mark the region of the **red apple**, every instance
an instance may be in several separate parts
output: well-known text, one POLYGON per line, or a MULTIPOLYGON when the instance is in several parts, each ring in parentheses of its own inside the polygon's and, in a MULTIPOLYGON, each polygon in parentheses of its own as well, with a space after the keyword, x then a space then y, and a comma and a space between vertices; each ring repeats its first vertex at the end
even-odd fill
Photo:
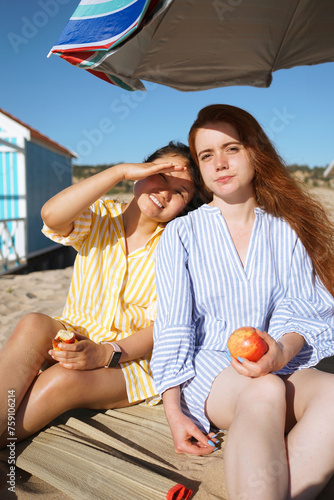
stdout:
POLYGON ((78 342, 77 341, 74 332, 69 330, 59 330, 56 336, 52 341, 54 351, 55 350, 61 350, 58 345, 60 343, 70 344, 78 342))
POLYGON ((254 362, 258 361, 268 350, 268 345, 257 333, 254 327, 245 326, 247 327, 242 327, 234 331, 228 339, 227 346, 231 354, 235 358, 242 357, 254 362))

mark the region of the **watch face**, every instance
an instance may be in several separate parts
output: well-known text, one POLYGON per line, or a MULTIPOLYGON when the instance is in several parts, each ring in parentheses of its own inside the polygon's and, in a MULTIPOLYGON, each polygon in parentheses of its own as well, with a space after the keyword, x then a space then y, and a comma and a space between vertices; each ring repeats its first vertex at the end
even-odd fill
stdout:
POLYGON ((112 355, 110 360, 109 367, 113 367, 117 366, 122 354, 122 352, 114 351, 112 355))

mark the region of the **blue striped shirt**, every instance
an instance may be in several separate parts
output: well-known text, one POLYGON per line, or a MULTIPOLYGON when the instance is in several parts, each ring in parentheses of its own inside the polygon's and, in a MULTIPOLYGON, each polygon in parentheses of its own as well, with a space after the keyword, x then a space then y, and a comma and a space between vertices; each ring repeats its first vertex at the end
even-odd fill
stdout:
POLYGON ((286 333, 294 331, 305 337, 304 348, 278 373, 287 374, 302 368, 314 366, 323 358, 334 354, 334 299, 314 274, 311 261, 304 247, 291 227, 282 219, 269 215, 259 208, 255 208, 255 219, 244 268, 240 260, 225 222, 218 208, 204 205, 197 210, 168 224, 157 247, 156 264, 156 279, 158 298, 158 313, 154 328, 154 344, 152 367, 155 383, 160 394, 171 387, 181 385, 181 409, 203 430, 209 431, 209 423, 204 414, 204 405, 214 379, 229 363, 227 356, 227 339, 233 331, 242 326, 253 326, 266 331, 276 340, 286 333))

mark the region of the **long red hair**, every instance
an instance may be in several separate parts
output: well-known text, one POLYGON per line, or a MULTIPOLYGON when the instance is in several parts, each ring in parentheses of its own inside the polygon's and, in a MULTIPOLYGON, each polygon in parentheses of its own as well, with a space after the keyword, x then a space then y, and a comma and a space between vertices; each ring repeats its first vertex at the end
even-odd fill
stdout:
POLYGON ((309 194, 301 183, 294 179, 273 145, 259 124, 253 116, 244 110, 230 105, 217 104, 204 107, 199 113, 189 132, 189 146, 192 155, 198 167, 198 160, 195 147, 195 142, 197 131, 209 123, 225 122, 234 126, 238 133, 241 142, 247 150, 255 171, 253 182, 254 190, 257 204, 267 212, 275 216, 285 219, 297 234, 311 258, 315 272, 332 295, 334 295, 334 226, 322 205, 309 194))

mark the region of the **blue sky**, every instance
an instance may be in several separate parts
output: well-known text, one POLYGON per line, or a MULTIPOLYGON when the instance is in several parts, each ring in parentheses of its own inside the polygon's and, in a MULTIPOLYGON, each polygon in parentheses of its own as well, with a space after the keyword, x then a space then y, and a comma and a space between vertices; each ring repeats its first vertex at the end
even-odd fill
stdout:
POLYGON ((79 155, 76 164, 91 164, 126 162, 140 162, 147 155, 173 139, 186 142, 188 130, 202 106, 218 102, 239 106, 251 112, 259 121, 273 141, 281 155, 288 163, 306 164, 310 166, 327 166, 334 158, 334 63, 283 70, 274 73, 272 86, 267 89, 248 87, 228 87, 206 91, 186 93, 148 82, 146 92, 127 92, 105 82, 53 55, 46 57, 78 4, 78 0, 16 0, 7 4, 2 10, 0 21, 0 43, 2 58, 2 65, 0 81, 0 107, 17 117, 79 155))

